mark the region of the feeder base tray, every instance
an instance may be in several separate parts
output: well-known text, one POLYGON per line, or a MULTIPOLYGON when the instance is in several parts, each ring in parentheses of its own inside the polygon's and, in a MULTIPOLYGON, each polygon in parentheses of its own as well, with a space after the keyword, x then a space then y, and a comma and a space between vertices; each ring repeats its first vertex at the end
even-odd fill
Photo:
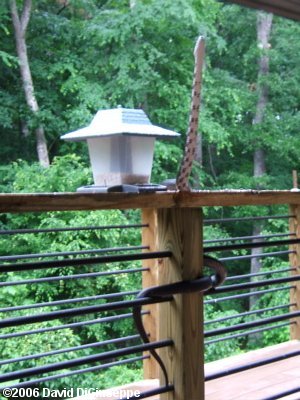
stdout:
POLYGON ((134 193, 154 192, 159 191, 166 191, 167 187, 163 185, 157 184, 145 184, 138 184, 132 185, 124 184, 113 186, 108 187, 104 186, 90 185, 77 188, 77 192, 82 193, 111 193, 115 192, 134 193))

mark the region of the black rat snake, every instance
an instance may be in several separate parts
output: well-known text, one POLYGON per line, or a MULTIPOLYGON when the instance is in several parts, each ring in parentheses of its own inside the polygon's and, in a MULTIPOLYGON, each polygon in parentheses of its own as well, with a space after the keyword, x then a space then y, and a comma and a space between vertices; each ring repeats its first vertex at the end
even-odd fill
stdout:
POLYGON ((204 39, 201 35, 196 42, 194 51, 195 63, 191 102, 189 123, 184 154, 179 171, 176 181, 176 186, 179 191, 189 191, 190 189, 188 181, 192 169, 192 165, 195 155, 197 144, 197 136, 200 102, 202 74, 204 55, 204 39))
MULTIPOLYGON (((179 191, 189 191, 190 189, 188 182, 196 152, 198 123, 199 115, 200 103, 201 85, 204 56, 204 39, 201 35, 197 41, 194 51, 195 63, 193 83, 189 125, 188 129, 184 154, 176 181, 176 186, 179 191)), ((208 256, 204 256, 203 261, 204 266, 208 267, 214 270, 214 274, 209 276, 203 276, 191 281, 185 281, 147 288, 141 291, 137 296, 138 299, 149 298, 154 300, 169 297, 171 295, 196 292, 205 292, 222 284, 226 278, 226 269, 220 261, 208 256)), ((137 329, 144 343, 150 343, 149 338, 146 332, 143 324, 141 311, 143 305, 137 305, 133 307, 133 318, 137 329)), ((168 375, 164 363, 154 348, 148 351, 156 360, 160 366, 163 372, 165 380, 165 384, 168 385, 168 375)))
MULTIPOLYGON (((204 256, 203 261, 203 265, 214 270, 214 274, 209 276, 202 276, 195 280, 178 282, 154 287, 150 287, 143 290, 137 295, 138 299, 146 298, 159 299, 172 295, 179 294, 197 292, 205 292, 222 284, 226 278, 227 273, 225 268, 221 262, 209 256, 204 256)), ((149 339, 143 324, 141 310, 143 305, 137 305, 133 307, 133 318, 137 329, 144 343, 150 343, 149 339)), ((148 350, 161 367, 164 375, 166 385, 168 385, 168 375, 164 364, 155 349, 148 350)))

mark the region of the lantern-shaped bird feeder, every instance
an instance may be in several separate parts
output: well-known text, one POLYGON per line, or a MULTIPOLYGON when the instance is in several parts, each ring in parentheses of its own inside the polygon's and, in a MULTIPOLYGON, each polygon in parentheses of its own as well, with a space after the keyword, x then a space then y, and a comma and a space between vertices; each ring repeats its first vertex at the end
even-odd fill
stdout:
MULTIPOLYGON (((93 175, 95 185, 82 187, 77 190, 82 191, 106 191, 113 187, 126 187, 134 185, 139 188, 147 188, 151 187, 150 180, 153 158, 155 138, 169 138, 179 136, 178 133, 156 126, 152 124, 143 110, 139 109, 129 109, 118 107, 118 108, 98 111, 89 126, 66 134, 61 137, 63 139, 73 141, 87 140, 93 175)), ((156 185, 153 186, 155 191, 156 185)))

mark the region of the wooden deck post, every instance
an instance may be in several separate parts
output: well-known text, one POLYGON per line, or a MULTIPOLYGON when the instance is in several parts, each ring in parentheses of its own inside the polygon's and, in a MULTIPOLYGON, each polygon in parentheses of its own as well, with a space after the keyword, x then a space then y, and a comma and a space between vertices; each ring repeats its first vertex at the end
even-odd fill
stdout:
MULTIPOLYGON (((171 384, 175 386, 175 391, 160 395, 160 400, 204 400, 204 367, 203 344, 203 304, 202 295, 198 293, 193 294, 176 295, 173 302, 158 304, 159 316, 159 339, 171 338, 174 342, 174 346, 161 349, 160 354, 166 366, 171 384)), ((172 250, 173 256, 168 259, 158 260, 158 276, 159 284, 163 284, 186 280, 194 279, 200 276, 202 271, 202 210, 192 208, 188 209, 173 208, 175 209, 157 209, 157 229, 158 241, 160 249, 172 250)), ((161 373, 161 385, 165 384, 161 373)))
MULTIPOLYGON (((290 229, 290 233, 295 233, 296 236, 291 236, 291 238, 300 238, 300 205, 290 205, 290 215, 294 216, 292 218, 291 216, 289 225, 290 229)), ((289 255, 290 265, 292 269, 291 274, 294 275, 300 274, 300 244, 294 244, 289 247, 294 252, 289 255)), ((296 305, 291 307, 291 311, 300 310, 300 282, 293 282, 293 287, 290 291, 290 303, 296 305)), ((296 318, 291 326, 290 334, 291 336, 291 340, 300 340, 300 318, 296 318)))
MULTIPOLYGON (((157 230, 157 209, 142 209, 142 224, 148 225, 142 229, 142 244, 148 247, 147 251, 155 251, 159 250, 157 230)), ((149 335, 150 341, 156 341, 158 337, 158 304, 154 304, 143 307, 150 312, 143 317, 144 328, 149 335)), ((148 269, 148 271, 144 271, 142 275, 142 280, 143 288, 145 288, 158 285, 158 260, 143 260, 143 267, 148 269)), ((144 379, 155 379, 159 377, 158 364, 151 356, 149 359, 145 359, 143 363, 144 379)))
MULTIPOLYGON (((147 306, 150 314, 144 316, 144 325, 151 341, 170 338, 174 341, 174 347, 159 350, 159 352, 167 368, 170 382, 175 385, 175 391, 160 395, 160 400, 204 400, 204 367, 203 344, 203 307, 202 294, 194 294, 176 295, 174 302, 147 306)), ((202 269, 202 213, 199 208, 175 209, 143 209, 142 214, 142 223, 148 225, 142 229, 142 243, 150 249, 146 251, 171 250, 174 256, 169 259, 149 260, 143 261, 143 267, 148 267, 148 271, 143 272, 143 288, 169 283, 197 278, 201 275, 202 269)), ((144 361, 144 379, 158 378, 161 374, 157 362, 151 357, 144 361)), ((161 375, 161 385, 166 384, 161 375)))

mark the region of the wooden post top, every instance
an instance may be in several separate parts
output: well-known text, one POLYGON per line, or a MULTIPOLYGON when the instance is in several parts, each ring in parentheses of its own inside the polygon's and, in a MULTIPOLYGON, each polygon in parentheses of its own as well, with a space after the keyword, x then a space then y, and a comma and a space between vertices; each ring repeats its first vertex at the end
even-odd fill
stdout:
POLYGON ((0 212, 64 211, 71 210, 127 209, 166 208, 184 208, 208 206, 229 206, 252 205, 293 204, 300 204, 300 192, 295 192, 287 190, 262 191, 248 190, 222 190, 220 191, 198 191, 186 192, 172 191, 135 194, 137 193, 90 193, 86 194, 80 193, 20 193, 8 194, 4 193, 0 194, 0 212))

